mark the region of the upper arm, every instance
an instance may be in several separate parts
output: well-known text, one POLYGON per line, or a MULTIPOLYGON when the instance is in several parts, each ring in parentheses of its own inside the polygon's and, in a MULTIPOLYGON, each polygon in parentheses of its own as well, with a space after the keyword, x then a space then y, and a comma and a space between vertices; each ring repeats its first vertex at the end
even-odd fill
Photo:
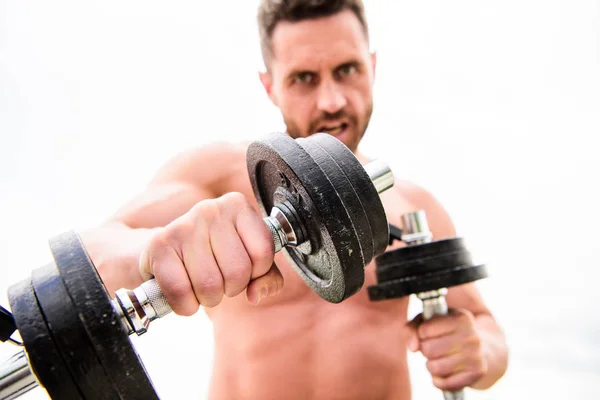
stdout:
POLYGON ((227 185, 231 177, 245 160, 245 152, 243 147, 230 144, 218 143, 186 151, 176 155, 166 162, 155 174, 142 193, 138 194, 117 211, 108 222, 119 222, 131 228, 152 228, 164 226, 185 213, 197 203, 204 199, 217 197, 225 193, 227 185))
MULTIPOLYGON (((413 184, 407 183, 400 183, 399 188, 415 210, 423 209, 425 212, 430 230, 433 235, 433 240, 437 240, 456 237, 457 233, 453 222, 448 213, 441 204, 431 193, 424 189, 413 184)), ((468 283, 449 288, 446 300, 450 308, 457 308, 466 309, 470 311, 474 314, 490 313, 475 283, 468 283)))

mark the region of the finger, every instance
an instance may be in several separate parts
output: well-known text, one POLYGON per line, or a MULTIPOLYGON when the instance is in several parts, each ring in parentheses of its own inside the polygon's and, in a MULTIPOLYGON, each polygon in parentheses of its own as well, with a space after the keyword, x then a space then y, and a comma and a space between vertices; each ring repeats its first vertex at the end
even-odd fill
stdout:
POLYGON ((144 282, 145 281, 149 280, 154 277, 152 264, 150 259, 149 250, 149 245, 142 250, 139 258, 138 267, 139 272, 144 282))
POLYGON ((223 295, 223 277, 214 256, 207 225, 207 221, 199 219, 196 222, 196 228, 193 234, 189 238, 183 239, 182 251, 184 264, 196 297, 198 301, 202 306, 210 308, 216 306, 221 302, 223 295))
POLYGON ((182 261, 176 251, 171 247, 167 243, 163 237, 157 236, 151 243, 140 259, 140 270, 148 271, 147 273, 154 276, 167 302, 173 311, 177 314, 187 316, 193 315, 198 311, 199 303, 195 295, 189 278, 182 261))
POLYGON ((430 360, 441 358, 455 354, 464 351, 477 348, 480 342, 478 336, 474 331, 466 330, 457 331, 447 336, 432 338, 434 339, 421 340, 420 345, 423 356, 430 360))
POLYGON ((420 345, 417 330, 422 321, 422 314, 419 314, 413 318, 407 325, 408 337, 407 342, 407 346, 413 353, 419 350, 420 345))
POLYGON ((277 295, 282 290, 284 282, 283 277, 277 266, 273 263, 272 266, 266 274, 251 281, 247 289, 247 299, 251 304, 258 305, 265 297, 269 296, 269 297, 277 295))
POLYGON ((442 390, 449 391, 457 391, 463 389, 472 385, 482 378, 482 374, 475 371, 463 371, 445 378, 441 377, 432 377, 433 383, 437 388, 442 390))
POLYGON ((420 339, 422 340, 449 335, 456 331, 456 330, 465 326, 474 324, 474 318, 470 312, 462 310, 452 310, 446 315, 436 316, 429 320, 425 321, 419 326, 418 333, 420 339))
POLYGON ((244 203, 235 217, 235 228, 244 246, 252 264, 252 270, 251 279, 257 278, 265 274, 270 270, 274 260, 274 246, 272 234, 267 227, 264 221, 256 211, 244 200, 244 203))
POLYGON ((247 286, 250 280, 252 272, 252 264, 249 256, 231 220, 224 218, 215 222, 210 229, 211 246, 213 250, 215 259, 223 279, 223 286, 224 294, 229 297, 235 296, 242 292, 247 286))
POLYGON ((426 366, 432 376, 444 378, 454 375, 467 370, 476 371, 480 369, 483 360, 479 351, 473 350, 467 350, 465 351, 437 359, 427 361, 426 366))

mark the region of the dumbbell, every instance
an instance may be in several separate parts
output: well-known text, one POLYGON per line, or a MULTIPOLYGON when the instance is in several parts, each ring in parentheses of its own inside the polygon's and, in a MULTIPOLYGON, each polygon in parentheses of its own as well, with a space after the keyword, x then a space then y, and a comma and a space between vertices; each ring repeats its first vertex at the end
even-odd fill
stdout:
MULTIPOLYGON (((142 363, 129 338, 130 333, 144 334, 151 321, 172 312, 156 282, 151 280, 132 290, 118 290, 115 299, 110 298, 96 269, 77 233, 69 230, 50 239, 49 244, 54 261, 33 271, 30 277, 11 286, 8 291, 10 306, 25 349, 5 369, 6 379, 0 379, 0 399, 12 398, 37 385, 44 387, 52 399, 154 399, 158 397, 142 363)), ((350 150, 337 139, 327 134, 316 134, 306 138, 293 139, 284 134, 275 133, 251 144, 247 152, 247 167, 252 187, 266 224, 272 234, 276 251, 284 251, 291 265, 311 289, 326 301, 338 303, 358 292, 364 283, 364 267, 376 256, 385 251, 389 238, 389 228, 379 193, 393 186, 393 175, 385 163, 374 161, 363 167, 350 150)))
MULTIPOLYGON (((463 238, 451 238, 433 241, 425 211, 419 210, 401 216, 402 228, 390 227, 390 243, 395 239, 405 242, 406 246, 383 253, 375 258, 377 284, 369 286, 367 289, 370 300, 375 301, 405 297, 414 294, 422 301, 423 309, 422 316, 425 321, 439 315, 447 315, 448 307, 445 298, 448 288, 486 278, 488 274, 485 264, 473 264, 471 254, 467 249, 463 238)), ((444 400, 464 400, 464 391, 443 391, 444 400)))

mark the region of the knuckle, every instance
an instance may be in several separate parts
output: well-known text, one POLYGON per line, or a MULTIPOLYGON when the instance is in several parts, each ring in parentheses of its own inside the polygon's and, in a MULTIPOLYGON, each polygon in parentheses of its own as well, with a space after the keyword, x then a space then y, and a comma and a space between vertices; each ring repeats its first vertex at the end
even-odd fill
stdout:
POLYGON ((158 253, 164 248, 169 247, 171 231, 167 229, 163 229, 155 234, 150 240, 148 248, 149 254, 150 256, 154 256, 158 253))
POLYGON ((226 195, 232 202, 236 204, 245 205, 246 203, 246 197, 240 192, 232 191, 234 192, 231 192, 226 195))
POLYGON ((480 349, 481 347, 481 338, 474 332, 469 335, 466 337, 465 342, 468 346, 473 348, 480 349))
POLYGON ((194 221, 190 218, 183 218, 176 223, 169 232, 168 239, 170 243, 178 243, 180 244, 187 239, 191 237, 196 227, 194 221))
POLYGON ((465 310, 461 310, 455 314, 455 318, 457 319, 459 323, 464 324, 470 324, 474 319, 471 313, 465 310))
POLYGON ((234 210, 238 211, 242 210, 248 206, 249 204, 246 198, 242 193, 238 192, 229 192, 221 197, 219 200, 219 206, 223 209, 229 209, 231 206, 234 210))
POLYGON ((169 247, 175 247, 181 244, 185 239, 190 237, 191 233, 195 230, 195 224, 193 219, 188 215, 184 215, 167 226, 158 233, 153 239, 158 246, 169 247))
POLYGON ((218 203, 218 200, 212 199, 206 199, 196 204, 192 209, 193 215, 194 213, 195 220, 202 219, 200 220, 212 219, 216 218, 221 214, 221 209, 218 203))

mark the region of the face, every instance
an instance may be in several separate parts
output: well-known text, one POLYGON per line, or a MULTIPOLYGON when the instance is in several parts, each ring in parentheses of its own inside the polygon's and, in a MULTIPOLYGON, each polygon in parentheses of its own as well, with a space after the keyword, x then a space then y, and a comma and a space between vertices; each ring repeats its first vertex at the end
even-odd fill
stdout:
POLYGON ((361 24, 355 14, 348 10, 329 17, 297 22, 282 21, 275 27, 272 37, 272 55, 267 72, 261 74, 261 80, 270 98, 276 106, 280 108, 289 135, 295 138, 308 136, 318 132, 325 132, 335 136, 353 151, 356 150, 369 122, 372 111, 372 93, 375 65, 375 55, 370 53, 367 39, 361 24))

